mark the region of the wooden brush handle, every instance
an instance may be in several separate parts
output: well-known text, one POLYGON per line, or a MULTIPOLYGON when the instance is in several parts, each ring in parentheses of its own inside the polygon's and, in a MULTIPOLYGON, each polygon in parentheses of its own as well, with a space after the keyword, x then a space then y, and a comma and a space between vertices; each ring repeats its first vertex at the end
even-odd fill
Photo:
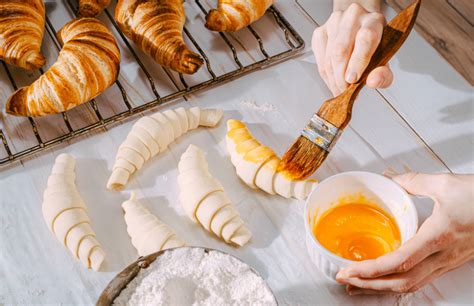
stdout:
POLYGON ((365 84, 368 76, 371 71, 378 67, 386 64, 398 50, 407 38, 412 29, 419 11, 421 0, 416 0, 411 5, 401 12, 384 27, 383 34, 379 45, 372 57, 367 67, 357 83, 352 84, 342 93, 338 96, 324 102, 317 114, 320 117, 331 123, 340 129, 345 128, 351 118, 353 104, 359 93, 365 84))

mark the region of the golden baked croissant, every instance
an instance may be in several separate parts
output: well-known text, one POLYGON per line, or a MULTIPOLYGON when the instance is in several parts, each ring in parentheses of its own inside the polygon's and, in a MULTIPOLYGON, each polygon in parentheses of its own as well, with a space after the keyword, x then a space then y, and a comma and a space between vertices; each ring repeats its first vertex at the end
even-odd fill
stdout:
POLYGON ((62 112, 86 102, 97 96, 113 84, 119 74, 120 52, 112 34, 104 25, 94 18, 80 18, 67 23, 57 34, 59 41, 64 45, 55 64, 31 85, 17 90, 8 100, 6 106, 6 111, 10 114, 21 116, 40 116, 62 112))
POLYGON ((99 14, 110 4, 110 0, 79 0, 78 16, 83 17, 93 17, 99 14))
POLYGON ((218 0, 218 8, 210 11, 206 18, 206 27, 211 30, 221 32, 232 32, 237 31, 249 25, 262 17, 266 11, 272 4, 274 0, 218 0))
POLYGON ((115 17, 122 31, 141 49, 161 65, 172 69, 181 73, 192 74, 196 72, 203 64, 203 59, 197 54, 188 49, 182 37, 182 32, 185 21, 185 11, 181 0, 119 0, 116 7, 115 13, 115 17))
POLYGON ((40 51, 44 32, 45 20, 45 8, 42 0, 0 0, 0 59, 10 64, 15 65, 30 70, 38 69, 45 64, 45 59, 40 51))

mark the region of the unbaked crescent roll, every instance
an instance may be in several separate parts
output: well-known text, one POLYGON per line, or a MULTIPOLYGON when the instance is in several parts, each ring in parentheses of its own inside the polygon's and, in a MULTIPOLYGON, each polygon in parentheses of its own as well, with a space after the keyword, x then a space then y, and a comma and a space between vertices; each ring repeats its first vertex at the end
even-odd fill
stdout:
POLYGON ((182 33, 186 17, 182 0, 119 0, 116 7, 115 14, 115 18, 119 26, 126 36, 136 43, 138 47, 150 56, 158 63, 163 66, 170 68, 180 73, 191 74, 195 73, 204 63, 203 59, 197 54, 191 51, 186 45, 183 39, 182 33))
POLYGON ((71 155, 65 154, 60 154, 56 159, 50 176, 49 176, 46 190, 44 191, 42 209, 44 219, 48 227, 56 237, 73 255, 77 259, 81 261, 83 265, 96 271, 98 270, 105 258, 105 254, 96 238, 96 234, 91 227, 85 204, 78 192, 75 185, 75 160, 71 155))
POLYGON ((59 40, 63 46, 55 63, 41 76, 29 86, 18 89, 9 99, 6 104, 6 111, 10 114, 20 116, 41 116, 63 112, 88 101, 99 95, 115 82, 119 72, 120 52, 114 37, 110 31, 100 22, 94 18, 81 18, 68 22, 57 34, 59 40))
POLYGON ((27 1, 11 0, 2 0, 0 3, 0 59, 10 64, 18 66, 25 69, 32 70, 42 67, 45 63, 45 59, 40 50, 44 33, 45 23, 45 9, 43 0, 31 0, 27 1))
POLYGON ((209 12, 206 18, 206 27, 211 30, 221 32, 235 32, 247 26, 261 18, 272 4, 274 0, 219 0, 217 9, 214 9, 209 12))
POLYGON ((175 232, 167 225, 163 223, 154 215, 148 210, 135 198, 135 194, 132 192, 130 199, 121 204, 124 211, 124 216, 127 226, 127 231, 130 237, 132 243, 137 250, 140 256, 145 256, 155 252, 171 248, 185 246, 185 242, 177 236, 175 232))
POLYGON ((271 148, 263 145, 255 139, 245 125, 245 124, 237 120, 232 119, 227 121, 227 128, 228 132, 226 137, 227 149, 230 155, 232 164, 235 166, 237 174, 246 184, 252 188, 258 188, 270 194, 278 194, 286 198, 292 197, 301 200, 305 199, 309 194, 316 183, 316 180, 292 180, 281 173, 276 171, 280 161, 280 159, 271 148))
POLYGON ((179 170, 178 183, 180 190, 180 201, 186 213, 194 222, 198 223, 209 232, 222 239, 227 243, 243 246, 251 239, 251 233, 245 226, 239 214, 226 194, 220 182, 211 175, 208 169, 208 165, 202 150, 194 145, 190 145, 184 154, 182 155, 178 166, 179 170))
POLYGON ((110 0, 79 0, 78 16, 81 17, 94 17, 101 13, 110 3, 110 0))
POLYGON ((118 150, 112 172, 107 184, 108 190, 122 190, 127 183, 131 175, 137 171, 143 166, 145 162, 159 153, 165 151, 169 144, 175 140, 183 134, 200 126, 213 127, 217 125, 223 116, 223 111, 220 109, 201 109, 198 107, 187 109, 181 107, 173 110, 168 110, 140 118, 133 126, 125 141, 121 144, 118 150))

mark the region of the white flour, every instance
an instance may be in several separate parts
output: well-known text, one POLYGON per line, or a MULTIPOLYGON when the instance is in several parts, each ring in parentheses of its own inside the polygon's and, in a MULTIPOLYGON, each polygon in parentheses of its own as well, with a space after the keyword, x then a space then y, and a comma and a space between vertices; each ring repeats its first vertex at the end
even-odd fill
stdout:
POLYGON ((203 249, 195 248, 180 248, 175 250, 168 251, 159 257, 146 269, 142 269, 136 277, 129 284, 114 301, 114 305, 230 305, 274 305, 275 301, 272 294, 262 279, 258 276, 245 264, 228 255, 213 251, 206 253, 203 249))
POLYGON ((272 112, 277 110, 275 106, 274 105, 267 102, 266 102, 259 104, 258 103, 252 100, 246 100, 241 102, 241 105, 248 109, 261 112, 264 113, 272 112))

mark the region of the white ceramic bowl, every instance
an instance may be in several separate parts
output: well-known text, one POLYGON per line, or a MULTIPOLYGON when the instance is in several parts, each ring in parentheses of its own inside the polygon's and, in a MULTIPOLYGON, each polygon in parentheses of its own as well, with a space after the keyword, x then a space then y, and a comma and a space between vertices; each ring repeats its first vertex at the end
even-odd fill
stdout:
POLYGON ((314 236, 312 232, 313 225, 317 222, 319 217, 327 210, 337 204, 341 197, 357 194, 361 194, 373 203, 378 205, 394 217, 400 230, 401 236, 402 244, 415 235, 418 225, 418 217, 416 209, 410 197, 404 189, 391 180, 383 176, 377 174, 366 172, 358 172, 354 171, 341 173, 328 178, 323 181, 316 186, 308 198, 306 204, 304 218, 306 233, 306 246, 313 263, 318 267, 321 272, 331 280, 335 281, 335 277, 339 270, 351 264, 353 261, 340 257, 332 253, 322 246, 314 236))

